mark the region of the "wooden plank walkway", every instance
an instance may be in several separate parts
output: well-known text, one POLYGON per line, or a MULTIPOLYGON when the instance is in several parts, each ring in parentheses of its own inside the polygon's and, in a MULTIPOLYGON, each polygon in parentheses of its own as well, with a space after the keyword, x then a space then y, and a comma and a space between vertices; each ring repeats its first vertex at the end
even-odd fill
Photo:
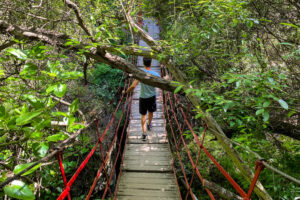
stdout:
MULTIPOLYGON (((138 99, 140 90, 140 86, 138 85, 134 92, 134 98, 132 104, 132 110, 130 118, 130 125, 128 129, 128 136, 123 163, 122 164, 122 174, 120 180, 116 199, 121 200, 156 200, 154 199, 171 200, 180 199, 177 185, 174 173, 172 167, 172 157, 166 135, 165 122, 163 115, 163 106, 159 99, 161 95, 161 90, 157 89, 157 110, 154 114, 152 125, 153 126, 151 131, 147 131, 148 137, 147 141, 142 141, 141 138, 142 133, 139 110, 139 101, 138 99)), ((152 67, 152 70, 159 72, 159 67, 152 67)))
MULTIPOLYGON (((157 110, 154 114, 152 122, 152 130, 147 132, 148 136, 147 141, 142 141, 141 115, 139 113, 139 103, 140 83, 134 90, 129 127, 127 131, 128 136, 125 151, 124 159, 121 168, 122 172, 118 188, 116 200, 154 200, 158 199, 165 200, 178 200, 180 197, 175 177, 172 166, 172 157, 166 135, 165 121, 163 117, 163 105, 159 100, 161 97, 161 89, 156 89, 157 110)), ((144 24, 147 28, 149 34, 156 39, 158 39, 159 29, 157 25, 152 20, 144 20, 144 24)), ((160 74, 159 64, 157 60, 152 60, 152 66, 151 70, 153 70, 160 74)), ((138 66, 143 66, 142 57, 138 57, 138 66)), ((140 40, 138 45, 147 47, 147 45, 144 41, 140 40)))

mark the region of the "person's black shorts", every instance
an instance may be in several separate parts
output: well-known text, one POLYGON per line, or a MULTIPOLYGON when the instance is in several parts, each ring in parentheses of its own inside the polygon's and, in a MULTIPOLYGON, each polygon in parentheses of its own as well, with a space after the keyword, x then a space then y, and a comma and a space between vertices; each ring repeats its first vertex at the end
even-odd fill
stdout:
POLYGON ((147 111, 150 112, 155 112, 156 110, 156 96, 152 96, 154 97, 146 98, 140 98, 139 101, 139 113, 142 115, 146 115, 147 111))

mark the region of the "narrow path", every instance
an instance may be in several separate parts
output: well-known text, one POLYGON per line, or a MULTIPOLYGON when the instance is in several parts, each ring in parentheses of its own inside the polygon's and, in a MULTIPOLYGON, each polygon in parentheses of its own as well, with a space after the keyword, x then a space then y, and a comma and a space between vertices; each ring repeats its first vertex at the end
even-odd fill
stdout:
MULTIPOLYGON (((119 200, 148 200, 162 199, 175 200, 180 199, 177 185, 172 166, 172 157, 166 135, 165 121, 163 117, 163 107, 162 102, 159 101, 161 94, 161 90, 156 88, 157 96, 157 110, 154 114, 154 117, 152 123, 152 130, 148 132, 148 140, 144 142, 141 138, 142 133, 139 110, 139 99, 140 85, 138 85, 134 92, 134 98, 132 102, 132 110, 130 118, 130 125, 128 129, 128 137, 126 146, 124 159, 122 165, 122 173, 118 187, 117 198, 119 200)), ((157 39, 159 29, 151 20, 143 22, 148 26, 148 32, 157 39)), ((160 74, 159 64, 155 59, 152 63, 152 69, 160 74)), ((138 58, 138 64, 141 68, 142 58, 138 58)), ((140 46, 147 46, 144 42, 140 40, 140 46)))

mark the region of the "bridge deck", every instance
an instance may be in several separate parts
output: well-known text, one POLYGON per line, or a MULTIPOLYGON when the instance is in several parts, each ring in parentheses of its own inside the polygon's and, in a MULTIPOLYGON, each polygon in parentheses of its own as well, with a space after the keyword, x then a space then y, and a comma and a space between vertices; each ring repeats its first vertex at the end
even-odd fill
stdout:
MULTIPOLYGON (((157 100, 157 110, 154 114, 151 131, 147 131, 148 137, 147 141, 141 141, 142 132, 141 123, 141 117, 139 113, 139 103, 140 83, 134 91, 129 127, 127 131, 128 136, 123 163, 121 168, 122 172, 118 186, 117 199, 120 200, 147 200, 162 199, 175 200, 180 199, 180 197, 176 181, 172 167, 172 156, 169 147, 166 135, 165 122, 163 115, 163 107, 162 102, 159 101, 161 97, 161 90, 156 88, 157 100)), ((150 35, 158 40, 159 28, 152 20, 144 20, 144 25, 147 26, 147 30, 150 35)), ((153 70, 160 74, 159 64, 157 60, 152 60, 152 70, 153 70)), ((138 57, 138 66, 143 66, 142 57, 138 57)), ((140 40, 138 45, 147 47, 147 45, 144 41, 140 40)))
MULTIPOLYGON (((116 199, 121 200, 140 200, 169 199, 167 200, 176 199, 180 199, 176 182, 172 167, 172 158, 166 135, 165 122, 163 115, 163 104, 159 101, 161 94, 161 90, 157 89, 157 110, 154 114, 151 131, 147 131, 148 137, 147 141, 142 141, 141 138, 142 133, 139 110, 139 102, 138 98, 139 96, 140 86, 138 85, 134 92, 134 98, 132 104, 132 110, 130 118, 130 125, 128 129, 128 136, 123 163, 122 164, 122 174, 121 176, 116 199)), ((159 67, 152 67, 152 70, 159 72, 159 67)))

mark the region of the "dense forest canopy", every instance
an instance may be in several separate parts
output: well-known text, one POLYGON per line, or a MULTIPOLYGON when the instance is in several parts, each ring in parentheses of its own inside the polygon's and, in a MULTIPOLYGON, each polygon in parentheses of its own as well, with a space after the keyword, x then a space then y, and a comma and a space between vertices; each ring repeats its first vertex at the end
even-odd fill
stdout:
MULTIPOLYGON (((15 179, 19 181, 16 187, 24 184, 29 199, 33 199, 39 185, 47 188, 56 181, 51 154, 56 148, 63 148, 61 141, 67 141, 67 145, 80 144, 88 148, 88 138, 75 139, 95 116, 104 116, 110 112, 106 104, 113 106, 124 78, 120 70, 124 71, 140 81, 185 96, 193 106, 191 116, 196 126, 203 122, 207 124, 210 135, 216 139, 228 157, 234 164, 234 171, 244 177, 243 183, 247 185, 253 175, 251 169, 254 158, 234 147, 232 141, 238 142, 269 160, 274 165, 298 178, 300 174, 295 168, 300 165, 299 143, 300 137, 300 27, 300 3, 295 0, 213 0, 142 0, 138 1, 108 0, 55 0, 51 1, 35 0, 24 1, 18 0, 0 2, 0 146, 1 195, 23 199, 19 196, 12 196, 14 184, 9 188, 8 183, 15 179), (132 56, 145 56, 159 60, 173 76, 173 81, 148 75, 129 61, 132 56), (156 41, 141 28, 139 22, 142 16, 157 20, 161 28, 160 40, 156 41), (41 162, 21 177, 17 174, 37 161, 41 162), (143 39, 150 48, 142 48, 137 45, 137 39, 143 39), (8 189, 3 192, 4 184, 8 189)), ((259 199, 291 199, 300 194, 297 185, 284 180, 279 187, 275 189, 274 174, 266 172, 264 180, 256 186, 255 193, 259 199)), ((50 195, 43 198, 56 198, 50 195)))

